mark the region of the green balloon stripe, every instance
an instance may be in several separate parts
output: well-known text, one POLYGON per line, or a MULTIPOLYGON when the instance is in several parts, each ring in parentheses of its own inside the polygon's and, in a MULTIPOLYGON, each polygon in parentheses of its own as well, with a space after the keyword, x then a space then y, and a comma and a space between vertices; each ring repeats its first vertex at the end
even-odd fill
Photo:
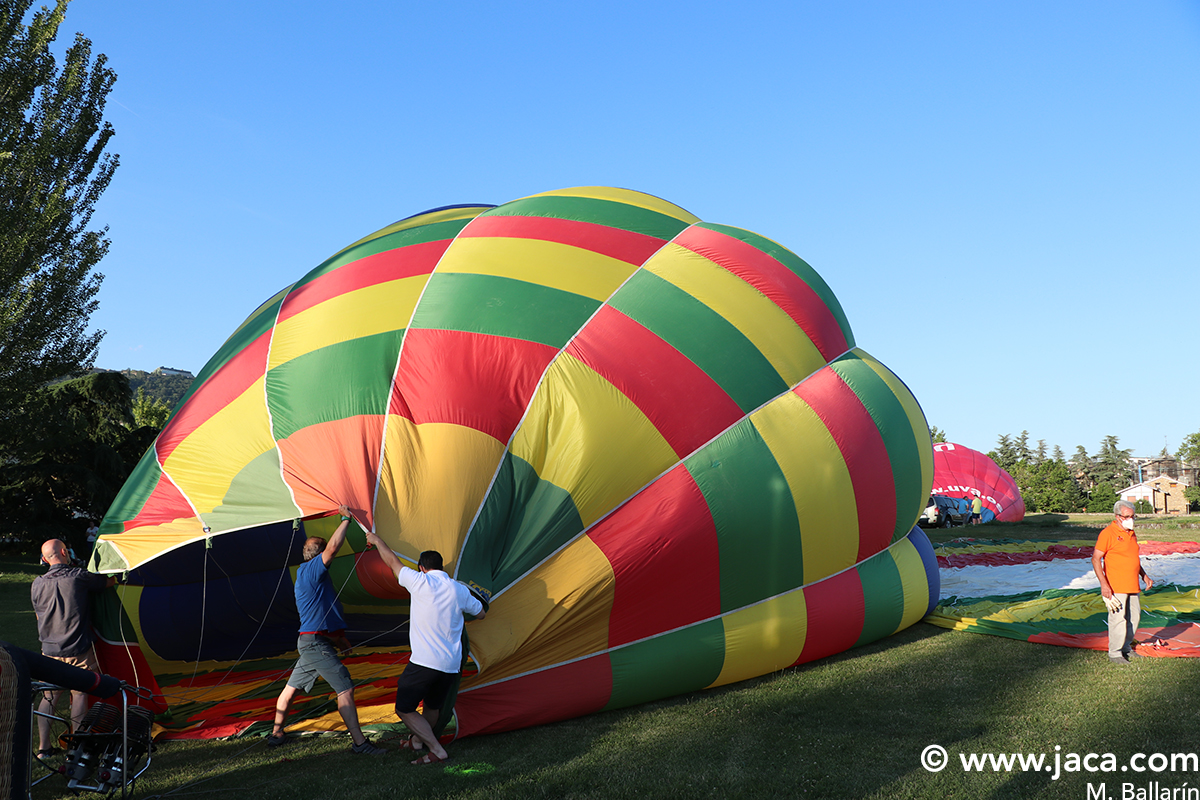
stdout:
POLYGON ((462 219, 435 223, 397 231, 353 246, 335 255, 306 274, 296 285, 301 286, 311 282, 349 263, 381 253, 428 242, 452 240, 469 223, 471 219, 462 219))
POLYGON ((650 330, 697 365, 724 390, 746 414, 787 389, 787 384, 757 347, 731 323, 697 299, 662 278, 643 270, 634 274, 609 301, 611 306, 650 330))
POLYGON ((860 563, 856 568, 861 582, 864 598, 864 623, 862 631, 855 646, 875 641, 891 634, 897 630, 903 618, 905 595, 902 577, 889 548, 860 563))
POLYGON ((665 214, 633 205, 600 199, 552 195, 528 198, 507 203, 480 216, 523 216, 556 218, 601 224, 665 240, 669 240, 688 227, 688 223, 665 214))
POLYGON ((892 541, 897 541, 907 535, 913 524, 912 510, 920 508, 925 501, 920 469, 920 457, 910 420, 904 408, 892 390, 875 371, 855 352, 850 352, 829 365, 859 398, 879 430, 887 452, 895 485, 897 513, 892 541))
MULTIPOLYGON (((107 512, 99 527, 101 535, 119 534, 125 530, 121 520, 132 520, 138 516, 162 479, 163 475, 154 447, 150 447, 142 456, 107 512)), ((106 568, 111 565, 103 564, 106 568)))
POLYGON ((309 426, 361 415, 382 415, 387 413, 391 390, 391 381, 404 331, 396 330, 338 343, 304 354, 269 371, 266 378, 267 395, 275 440, 282 440, 309 426), (350 382, 355 382, 355 392, 347 393, 343 387, 350 382), (305 397, 305 403, 292 402, 295 397, 305 397))
POLYGON ((803 583, 804 578, 801 536, 796 509, 787 480, 767 445, 749 419, 744 419, 685 461, 685 466, 704 496, 712 516, 717 534, 720 563, 720 608, 724 611, 740 608, 787 591, 803 583), (771 559, 763 560, 762 553, 771 553, 771 559))
POLYGON ((606 709, 616 709, 706 688, 716 681, 724 664, 725 648, 724 624, 721 619, 714 619, 613 650, 609 655, 611 665, 613 688, 606 709))
POLYGON ((279 450, 272 448, 249 461, 233 478, 224 496, 222 503, 203 515, 204 522, 214 534, 255 525, 263 519, 286 519, 298 516, 299 511, 282 476, 279 450))
POLYGON ((433 273, 410 325, 415 329, 451 330, 499 336, 541 343, 556 348, 562 348, 601 304, 597 300, 550 287, 505 277, 466 273, 433 273))
POLYGON ((508 451, 460 558, 459 575, 468 575, 482 585, 486 577, 491 575, 491 584, 483 587, 495 594, 506 588, 561 547, 577 537, 584 527, 574 501, 566 490, 540 478, 529 463, 508 451))

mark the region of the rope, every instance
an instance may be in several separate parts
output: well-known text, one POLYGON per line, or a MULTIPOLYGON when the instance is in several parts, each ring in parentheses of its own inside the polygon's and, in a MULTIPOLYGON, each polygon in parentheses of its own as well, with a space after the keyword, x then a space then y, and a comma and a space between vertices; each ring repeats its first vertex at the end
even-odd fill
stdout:
MULTIPOLYGON (((262 681, 262 677, 250 678, 243 680, 230 680, 236 671, 236 666, 242 662, 246 653, 265 627, 266 615, 258 621, 258 627, 232 667, 225 670, 218 682, 199 691, 188 693, 161 691, 161 695, 164 699, 195 703, 204 702, 209 694, 222 687, 226 688, 247 684, 256 684, 262 681)), ((189 688, 194 688, 202 651, 207 604, 208 547, 206 548, 203 575, 201 613, 201 637, 196 661, 189 684, 189 688)), ((393 667, 403 659, 403 655, 397 655, 395 659, 382 663, 376 671, 362 680, 354 683, 355 688, 379 679, 387 668, 393 667)), ((409 623, 405 618, 389 629, 377 632, 369 638, 357 643, 355 647, 369 647, 371 643, 401 629, 409 623)), ((340 600, 366 551, 354 553, 354 564, 334 594, 340 600)), ((284 563, 280 570, 269 607, 274 604, 286 573, 290 549, 289 541, 284 563)), ((297 662, 293 661, 291 665, 269 674, 268 683, 276 682, 291 672, 297 662)), ((123 614, 120 621, 122 641, 136 673, 136 666, 123 627, 123 614)), ((322 711, 324 706, 334 702, 330 699, 312 709, 311 713, 322 711)), ((298 519, 292 530, 299 530, 298 519)), ((213 557, 214 565, 224 571, 213 557)))
POLYGON ((195 665, 191 679, 191 683, 194 685, 195 677, 198 671, 198 667, 201 659, 206 618, 207 592, 207 577, 209 554, 210 549, 209 544, 210 540, 206 539, 206 544, 204 552, 202 579, 202 595, 201 610, 200 633, 197 648, 197 653, 195 665))
MULTIPOLYGON (((159 690, 163 700, 193 703, 205 702, 210 694, 221 688, 228 688, 246 684, 259 684, 264 680, 263 676, 241 680, 231 680, 249 649, 265 627, 266 614, 258 622, 258 627, 232 667, 226 669, 216 684, 186 693, 159 690)), ((201 627, 196 661, 187 687, 194 690, 202 653, 205 632, 208 590, 208 565, 210 548, 206 546, 202 575, 201 627)), ((355 689, 378 680, 387 671, 403 661, 405 653, 398 653, 395 657, 381 662, 371 674, 353 683, 355 689)), ((402 629, 410 623, 405 617, 389 629, 376 632, 368 638, 355 644, 355 648, 367 648, 375 641, 402 629)), ((366 551, 354 553, 353 564, 334 594, 339 602, 366 551)), ((290 556, 290 539, 280 571, 268 608, 274 605, 288 569, 287 561, 290 556)), ((122 643, 130 660, 135 678, 138 683, 137 666, 123 625, 124 617, 123 612, 119 621, 122 643)), ((328 708, 335 705, 336 697, 330 697, 308 708, 305 713, 310 717, 328 713, 328 708)), ((266 680, 270 684, 282 680, 298 663, 294 660, 291 665, 268 674, 266 680)), ((125 590, 122 586, 121 604, 124 608, 125 590)), ((213 564, 227 574, 213 556, 213 564)), ((292 530, 299 530, 298 519, 292 530)))
MULTIPOLYGON (((271 600, 267 606, 268 610, 273 606, 284 576, 288 571, 288 563, 291 553, 291 541, 290 538, 285 549, 285 556, 284 563, 279 572, 276 585, 271 600)), ((236 661, 236 663, 241 663, 246 653, 253 644, 264 627, 267 615, 264 613, 257 629, 236 661)), ((214 685, 214 689, 224 684, 225 678, 232 674, 232 669, 226 671, 224 675, 218 683, 214 685)), ((299 520, 296 520, 293 526, 293 533, 299 529, 299 520)), ((223 572, 228 576, 227 572, 222 568, 223 572)), ((205 591, 207 588, 207 583, 205 583, 205 591)))

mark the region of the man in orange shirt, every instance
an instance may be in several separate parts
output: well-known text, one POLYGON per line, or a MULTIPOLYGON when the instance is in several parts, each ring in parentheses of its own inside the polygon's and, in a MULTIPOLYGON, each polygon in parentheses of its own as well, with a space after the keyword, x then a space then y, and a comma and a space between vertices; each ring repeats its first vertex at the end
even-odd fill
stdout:
POLYGON ((1147 592, 1153 585, 1153 581, 1141 567, 1138 542, 1134 530, 1134 504, 1119 500, 1114 507, 1116 519, 1100 532, 1092 557, 1092 564, 1100 583, 1101 593, 1108 608, 1109 660, 1115 664, 1128 664, 1130 657, 1141 657, 1133 648, 1135 635, 1140 621, 1140 579, 1144 580, 1147 592))

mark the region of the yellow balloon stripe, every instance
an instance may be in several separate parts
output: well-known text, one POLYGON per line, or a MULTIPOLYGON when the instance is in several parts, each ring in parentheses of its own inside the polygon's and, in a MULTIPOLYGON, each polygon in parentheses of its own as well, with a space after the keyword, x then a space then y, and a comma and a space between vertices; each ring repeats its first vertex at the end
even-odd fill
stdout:
POLYGON ((941 627, 963 630, 993 622, 998 623, 1035 623, 1047 618, 1082 619, 1104 613, 1103 601, 1099 594, 1087 592, 1072 596, 1058 597, 1039 597, 1028 601, 1013 603, 1003 598, 984 600, 974 603, 949 606, 939 606, 926 620, 941 627))
POLYGON ((851 566, 856 562, 859 548, 857 510, 851 477, 837 444, 824 424, 810 406, 792 392, 787 392, 752 415, 750 419, 777 462, 790 488, 797 512, 802 539, 804 584, 810 583, 851 566))
MULTIPOLYGON (((401 722, 394 710, 394 704, 386 701, 395 695, 394 686, 380 687, 367 684, 358 686, 355 691, 355 697, 358 719, 361 727, 366 728, 375 725, 387 725, 401 722)), ((288 731, 317 733, 332 732, 342 733, 346 730, 344 720, 336 710, 320 716, 306 719, 289 720, 288 731)), ((274 700, 270 700, 271 709, 274 705, 274 700)))
POLYGON ((541 285, 602 301, 606 300, 637 268, 626 262, 582 248, 556 242, 533 239, 467 236, 458 239, 449 247, 438 266, 438 273, 467 273, 504 277, 541 285))
MULTIPOLYGON (((143 587, 126 583, 116 588, 118 599, 133 629, 125 629, 121 623, 120 635, 128 642, 145 642, 140 615, 140 610, 143 587)), ((162 550, 160 545, 155 555, 161 554, 162 550)), ((146 680, 146 676, 135 676, 142 680, 146 680)), ((142 648, 144 653, 149 650, 148 646, 142 648)))
POLYGON ((423 550, 437 550, 443 555, 447 572, 454 574, 454 560, 459 552, 476 509, 480 506, 504 451, 504 445, 489 435, 471 428, 447 423, 426 423, 418 425, 403 417, 390 414, 385 439, 385 450, 375 511, 376 532, 395 550, 415 558, 423 550))
POLYGON ((275 448, 275 442, 271 434, 265 402, 263 377, 259 376, 242 394, 217 411, 177 446, 163 466, 164 470, 178 485, 187 487, 187 495, 200 515, 208 513, 221 504, 235 476, 255 458, 275 448))
POLYGON ((888 550, 898 569, 904 594, 903 614, 896 631, 903 629, 919 621, 925 616, 929 606, 929 582, 921 556, 909 539, 905 538, 894 544, 888 550))
POLYGON ((271 346, 269 367, 273 369, 293 359, 326 346, 405 328, 428 277, 426 274, 382 283, 333 297, 279 323, 275 329, 271 346))
POLYGON ((532 465, 539 477, 570 493, 584 525, 588 526, 676 462, 676 453, 641 410, 612 384, 569 354, 563 353, 547 372, 512 443, 512 453, 532 465))
POLYGON ((480 669, 478 678, 464 680, 463 688, 483 682, 493 682, 552 664, 557 664, 606 650, 608 646, 608 627, 615 583, 611 565, 603 553, 588 536, 576 540, 535 569, 522 580, 508 589, 493 607, 494 614, 470 626, 471 649, 480 669))
POLYGON ((824 365, 825 360, 807 335, 787 313, 757 289, 729 271, 694 251, 669 243, 645 264, 645 269, 671 283, 710 308, 739 330, 764 356, 788 385, 794 384, 824 365))
POLYGON ((203 537, 203 522, 197 517, 188 517, 152 526, 140 526, 113 536, 102 536, 97 546, 101 549, 101 572, 115 572, 135 568, 171 550, 203 537), (113 553, 124 563, 116 563, 113 553))
POLYGON ((752 606, 730 613, 722 619, 725 631, 725 660, 720 674, 711 686, 718 686, 747 679, 789 667, 799 658, 807 636, 807 611, 803 590, 796 590, 752 606))
POLYGON ((698 223, 700 219, 680 207, 652 195, 623 189, 595 186, 597 187, 578 187, 569 189, 555 190, 537 194, 529 197, 546 197, 551 196, 576 197, 616 202, 646 209, 675 218, 688 224, 698 223))

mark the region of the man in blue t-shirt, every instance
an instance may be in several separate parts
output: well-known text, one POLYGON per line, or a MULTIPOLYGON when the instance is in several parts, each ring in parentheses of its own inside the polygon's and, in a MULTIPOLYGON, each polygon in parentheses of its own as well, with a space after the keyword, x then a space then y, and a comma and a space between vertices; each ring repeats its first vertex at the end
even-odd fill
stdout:
POLYGON ((352 737, 352 753, 383 756, 387 751, 371 743, 361 731, 354 696, 354 687, 348 671, 338 656, 338 651, 349 652, 351 646, 345 636, 346 625, 341 605, 328 572, 328 567, 344 542, 351 518, 347 506, 340 505, 341 522, 328 542, 319 536, 306 539, 302 552, 304 561, 297 569, 295 584, 295 599, 300 618, 300 630, 297 645, 299 657, 286 686, 277 701, 273 730, 267 739, 268 746, 279 746, 286 742, 284 723, 297 690, 309 693, 318 675, 326 680, 336 693, 338 709, 352 737))

